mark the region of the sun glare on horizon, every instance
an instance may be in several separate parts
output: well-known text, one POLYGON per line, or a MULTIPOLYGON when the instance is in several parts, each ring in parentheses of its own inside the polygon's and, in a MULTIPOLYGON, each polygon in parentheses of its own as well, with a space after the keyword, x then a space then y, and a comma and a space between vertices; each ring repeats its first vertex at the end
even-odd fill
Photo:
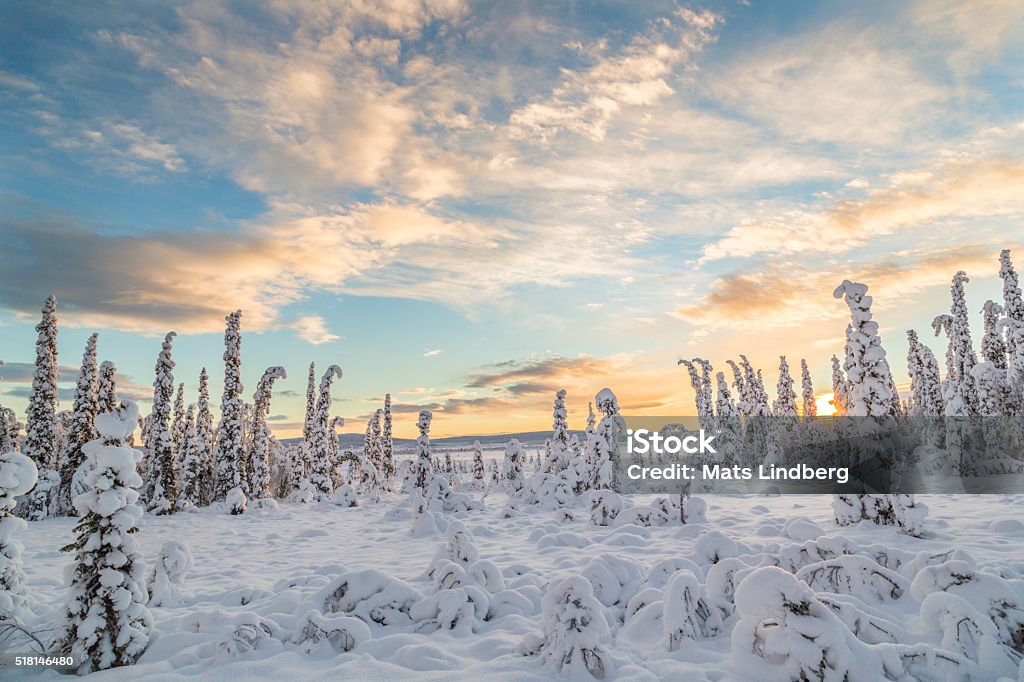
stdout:
POLYGON ((831 416, 836 413, 836 409, 831 403, 834 397, 834 393, 830 392, 828 393, 821 394, 815 397, 815 402, 817 410, 817 415, 820 417, 831 416))

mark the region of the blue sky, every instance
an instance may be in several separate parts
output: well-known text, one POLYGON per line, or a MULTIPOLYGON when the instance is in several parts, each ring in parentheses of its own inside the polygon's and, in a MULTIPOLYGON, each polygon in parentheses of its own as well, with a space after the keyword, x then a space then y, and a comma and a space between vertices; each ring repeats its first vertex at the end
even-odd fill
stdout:
POLYGON ((1024 6, 1017 2, 799 3, 564 3, 362 0, 247 3, 8 3, 0 23, 0 330, 0 402, 22 411, 38 309, 50 292, 59 298, 60 360, 70 383, 89 332, 100 331, 100 357, 116 361, 132 396, 146 397, 161 335, 174 328, 178 377, 193 395, 199 368, 208 366, 217 402, 224 314, 243 308, 243 378, 249 390, 268 364, 289 369, 272 406, 278 435, 293 435, 301 416, 307 364, 341 364, 346 374, 333 392, 353 431, 389 390, 402 411, 398 434, 411 435, 415 409, 434 408, 437 434, 504 432, 548 427, 553 390, 565 386, 573 426, 580 427, 593 392, 611 385, 627 412, 692 413, 692 395, 676 358, 702 356, 725 370, 725 359, 747 352, 773 386, 779 354, 808 359, 820 392, 829 390, 829 355, 841 350, 846 311, 830 292, 845 277, 868 283, 897 376, 904 380, 905 328, 929 331, 930 317, 946 310, 951 276, 966 269, 978 340, 981 304, 999 296, 998 251, 1024 245, 1024 6))

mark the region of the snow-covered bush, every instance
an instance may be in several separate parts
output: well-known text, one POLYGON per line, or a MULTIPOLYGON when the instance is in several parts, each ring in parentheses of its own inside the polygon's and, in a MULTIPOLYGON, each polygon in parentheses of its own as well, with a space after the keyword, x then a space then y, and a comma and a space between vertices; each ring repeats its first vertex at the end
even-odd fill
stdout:
POLYGON ((736 610, 740 617, 731 634, 731 649, 737 664, 753 678, 764 680, 812 680, 826 682, 868 682, 886 678, 879 659, 868 651, 866 646, 858 641, 831 610, 818 600, 811 589, 792 574, 775 567, 764 567, 751 572, 737 587, 735 598, 736 610))
POLYGON ((182 596, 181 589, 185 578, 193 565, 193 558, 187 545, 177 541, 167 541, 163 545, 147 577, 147 581, 150 606, 174 607, 180 604, 182 596))
POLYGON ((853 495, 843 494, 834 496, 833 509, 837 524, 843 526, 852 525, 864 520, 880 525, 892 525, 909 535, 918 537, 924 533, 923 525, 928 511, 927 505, 916 502, 913 495, 853 495))
POLYGON ((588 501, 590 508, 590 517, 593 524, 600 526, 608 526, 622 512, 622 499, 620 495, 610 490, 593 490, 588 495, 588 501))
POLYGON ((136 504, 141 480, 134 469, 142 453, 121 444, 135 428, 139 412, 133 402, 117 412, 98 415, 94 422, 100 437, 83 448, 90 461, 89 490, 74 499, 79 515, 75 541, 63 549, 74 553, 74 560, 69 569, 69 591, 65 621, 58 639, 60 651, 75 655, 80 674, 133 663, 147 647, 152 620, 146 605, 147 595, 144 584, 144 569, 134 536, 144 511, 136 504))
POLYGON ((369 627, 361 619, 336 614, 324 615, 319 609, 312 609, 304 615, 302 628, 293 638, 293 643, 301 645, 306 654, 312 654, 325 650, 329 653, 349 651, 372 637, 369 627))
POLYGON ((25 577, 22 568, 22 544, 13 537, 15 533, 24 530, 27 526, 24 520, 17 518, 12 515, 18 497, 28 492, 36 484, 37 470, 35 463, 28 457, 12 450, 0 452, 0 621, 16 619, 25 605, 24 581, 25 577))
POLYGON ((409 612, 413 605, 423 599, 423 595, 416 589, 404 582, 375 569, 368 569, 347 572, 336 578, 320 591, 314 601, 324 614, 340 613, 356 617, 366 623, 386 626, 412 623, 409 612))
POLYGON ((414 604, 409 611, 409 616, 418 623, 419 631, 437 629, 473 633, 476 626, 484 622, 488 615, 490 604, 490 598, 484 590, 474 585, 462 584, 443 589, 414 604))
POLYGON ((610 637, 609 627, 600 603, 595 597, 590 582, 579 576, 570 576, 554 583, 549 587, 542 600, 542 632, 540 636, 532 635, 527 638, 523 647, 525 654, 538 656, 545 666, 552 671, 574 677, 588 674, 596 678, 604 678, 608 671, 607 656, 602 646, 610 637))
POLYGON ((240 487, 234 487, 228 493, 225 502, 225 507, 231 515, 240 515, 246 513, 248 498, 240 487))
POLYGON ((710 606, 702 591, 696 576, 686 569, 677 572, 670 580, 663 593, 663 611, 662 626, 667 639, 667 647, 669 651, 677 651, 686 639, 696 640, 717 636, 723 629, 722 617, 719 611, 710 606))
POLYGON ((694 542, 693 552, 695 559, 700 565, 714 565, 723 559, 737 557, 742 547, 735 541, 720 531, 710 530, 701 532, 694 542))
POLYGON ((908 591, 910 583, 906 578, 892 570, 883 567, 868 557, 859 555, 846 555, 839 557, 807 565, 799 570, 795 576, 807 583, 814 590, 855 596, 867 603, 880 603, 893 601, 900 598, 908 591))
POLYGON ((935 592, 926 596, 921 606, 921 621, 927 623, 930 642, 944 649, 955 652, 971 660, 993 675, 1008 678, 1015 674, 1021 661, 1021 656, 1010 647, 1006 646, 999 628, 988 615, 978 610, 975 605, 960 596, 946 592, 935 592))
POLYGON ((605 607, 613 607, 620 611, 626 607, 629 601, 641 588, 644 582, 643 572, 639 564, 628 558, 612 554, 603 554, 591 560, 580 571, 580 575, 587 579, 593 587, 594 594, 605 607))
POLYGON ((335 505, 348 508, 357 506, 358 502, 358 497, 356 491, 352 485, 346 483, 341 485, 334 491, 332 500, 335 505))

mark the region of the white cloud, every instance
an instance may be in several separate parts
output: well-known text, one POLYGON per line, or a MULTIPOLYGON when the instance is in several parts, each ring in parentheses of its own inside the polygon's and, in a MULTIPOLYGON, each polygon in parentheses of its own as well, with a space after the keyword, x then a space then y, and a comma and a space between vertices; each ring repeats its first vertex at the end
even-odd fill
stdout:
POLYGON ((444 349, 437 348, 439 349, 430 349, 424 352, 423 355, 425 357, 434 357, 439 355, 444 352, 444 349))
POLYGON ((297 336, 302 340, 314 345, 318 345, 335 341, 342 337, 330 332, 327 328, 326 320, 320 316, 311 315, 298 318, 288 326, 297 332, 297 336))

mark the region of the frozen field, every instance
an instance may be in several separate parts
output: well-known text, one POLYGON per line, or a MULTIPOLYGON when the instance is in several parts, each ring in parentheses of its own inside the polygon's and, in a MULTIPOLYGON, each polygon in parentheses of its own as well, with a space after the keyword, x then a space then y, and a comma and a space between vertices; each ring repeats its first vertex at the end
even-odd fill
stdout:
MULTIPOLYGON (((795 545, 841 536, 866 555, 878 558, 880 546, 894 550, 888 558, 895 573, 902 572, 894 558, 959 550, 973 557, 977 571, 1003 577, 1024 603, 1024 496, 919 497, 930 509, 924 538, 917 539, 871 524, 840 528, 833 523, 830 496, 708 497, 707 524, 605 527, 592 525, 585 510, 576 509, 576 520, 563 520, 535 505, 504 519, 505 494, 491 493, 484 510, 442 515, 445 522, 460 519, 472 536, 480 561, 491 561, 503 575, 505 590, 488 587, 490 607, 465 615, 453 630, 438 629, 436 614, 414 605, 408 615, 396 610, 389 626, 373 622, 373 597, 350 612, 371 622, 369 628, 351 630, 357 645, 347 653, 330 641, 300 642, 310 609, 325 612, 324 593, 343 573, 376 570, 400 582, 390 582, 376 574, 358 574, 369 589, 425 602, 440 589, 426 574, 438 550, 446 546, 444 533, 414 538, 410 518, 395 510, 408 497, 390 493, 379 503, 344 509, 333 505, 282 504, 278 509, 232 516, 209 509, 161 517, 146 515, 137 536, 149 565, 168 539, 188 544, 194 559, 176 606, 152 607, 155 629, 151 645, 137 665, 95 674, 94 679, 451 679, 549 679, 553 673, 537 658, 523 654, 524 639, 541 631, 541 600, 550 581, 581 574, 593 585, 610 627, 600 643, 607 677, 620 679, 749 680, 752 673, 731 652, 737 613, 724 617, 720 634, 685 640, 670 653, 659 607, 625 616, 630 598, 644 589, 662 590, 673 568, 690 568, 704 588, 710 563, 734 555, 748 565, 780 563, 797 555, 795 545), (668 573, 649 570, 665 559, 677 560, 668 573)), ((52 623, 67 594, 62 574, 71 557, 57 550, 72 539, 73 519, 59 518, 32 523, 20 537, 25 543, 24 562, 37 625, 52 623)), ((943 649, 939 627, 923 618, 908 575, 898 596, 872 594, 862 584, 833 599, 850 603, 876 622, 886 623, 899 642, 943 649)), ((998 679, 1000 675, 990 669, 970 679, 998 679)), ((781 672, 762 665, 763 680, 781 672)), ((659 592, 648 592, 641 602, 657 600, 659 592)), ((858 637, 869 642, 877 637, 864 632, 858 637)))

